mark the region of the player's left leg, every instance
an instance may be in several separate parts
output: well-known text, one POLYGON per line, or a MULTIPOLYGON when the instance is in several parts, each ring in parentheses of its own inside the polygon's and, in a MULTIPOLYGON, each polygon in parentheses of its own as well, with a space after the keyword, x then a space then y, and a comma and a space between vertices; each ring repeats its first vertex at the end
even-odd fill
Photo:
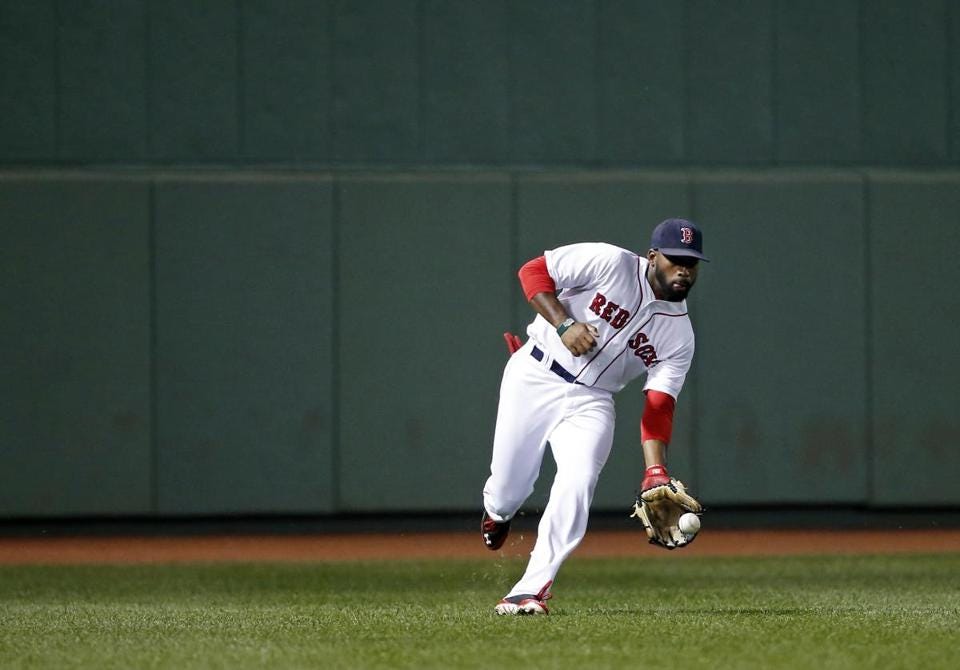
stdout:
POLYGON ((599 475, 611 451, 614 431, 615 413, 612 396, 604 392, 583 388, 575 388, 570 395, 579 396, 577 410, 561 422, 550 434, 549 441, 557 466, 557 472, 538 529, 537 539, 525 573, 509 593, 508 597, 520 594, 536 594, 553 581, 562 563, 578 545, 586 533, 589 512, 599 475))

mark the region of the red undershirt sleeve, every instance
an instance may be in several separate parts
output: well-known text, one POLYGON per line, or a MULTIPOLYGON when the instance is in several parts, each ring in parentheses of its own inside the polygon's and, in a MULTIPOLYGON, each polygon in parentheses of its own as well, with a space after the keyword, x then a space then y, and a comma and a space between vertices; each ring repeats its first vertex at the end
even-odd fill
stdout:
POLYGON ((646 394, 645 406, 641 422, 641 442, 652 439, 656 439, 669 444, 672 433, 673 416, 675 407, 675 400, 670 394, 650 389, 646 394))
POLYGON ((547 270, 546 260, 543 255, 529 261, 520 268, 518 274, 525 296, 528 301, 540 292, 556 292, 556 287, 555 282, 550 276, 547 270))

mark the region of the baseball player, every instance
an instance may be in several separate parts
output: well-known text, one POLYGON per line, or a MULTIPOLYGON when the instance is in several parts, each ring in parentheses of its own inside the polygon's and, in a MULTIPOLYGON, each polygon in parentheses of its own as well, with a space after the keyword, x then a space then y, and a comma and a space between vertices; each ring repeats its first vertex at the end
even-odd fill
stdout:
POLYGON ((700 513, 702 508, 666 470, 666 451, 671 436, 674 407, 694 355, 694 337, 685 299, 697 280, 700 260, 704 260, 701 230, 692 221, 672 218, 655 227, 648 252, 642 256, 610 244, 585 243, 562 246, 526 263, 518 272, 522 288, 537 315, 527 329, 528 339, 522 347, 514 335, 504 334, 512 352, 502 378, 490 473, 483 490, 482 538, 488 549, 499 550, 508 536, 511 519, 532 492, 548 443, 558 467, 525 573, 494 609, 497 614, 548 614, 546 602, 559 567, 584 537, 596 482, 611 450, 615 423, 614 395, 633 379, 645 375, 645 403, 641 424, 641 443, 646 468, 635 507, 652 543, 672 550, 691 541, 677 528, 677 519, 685 512, 700 513))

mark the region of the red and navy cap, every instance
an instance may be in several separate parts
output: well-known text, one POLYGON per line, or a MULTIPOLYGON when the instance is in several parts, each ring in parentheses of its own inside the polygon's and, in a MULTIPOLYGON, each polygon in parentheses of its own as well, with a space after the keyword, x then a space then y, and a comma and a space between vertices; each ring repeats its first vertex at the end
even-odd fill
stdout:
POLYGON ((658 251, 667 256, 682 256, 693 257, 706 261, 710 260, 703 255, 702 242, 702 233, 696 224, 688 220, 677 218, 671 218, 663 221, 657 225, 652 234, 650 248, 658 251))

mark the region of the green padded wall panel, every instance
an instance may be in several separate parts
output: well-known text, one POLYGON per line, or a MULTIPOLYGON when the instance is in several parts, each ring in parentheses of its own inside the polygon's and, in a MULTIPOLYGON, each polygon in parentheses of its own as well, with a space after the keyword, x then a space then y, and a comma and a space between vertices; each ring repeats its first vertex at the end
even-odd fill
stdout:
POLYGON ((186 3, 148 2, 150 84, 149 91, 149 147, 152 157, 161 160, 192 162, 234 159, 240 155, 240 123, 238 111, 238 14, 236 0, 196 0, 186 3))
MULTIPOLYGON (((552 174, 525 177, 518 181, 518 241, 517 266, 551 248, 572 242, 605 241, 644 254, 648 248, 651 230, 660 220, 674 216, 689 216, 689 187, 685 176, 648 173, 598 175, 552 174)), ((594 508, 618 510, 630 500, 641 478, 643 465, 639 436, 639 423, 643 406, 642 380, 638 380, 616 395, 617 420, 614 449, 602 474, 595 497, 594 508)), ((694 427, 689 410, 695 398, 696 371, 690 377, 678 405, 675 434, 669 455, 670 464, 686 481, 694 479, 694 427)), ((526 339, 525 328, 535 314, 521 295, 515 268, 510 276, 514 286, 515 310, 514 331, 526 339)), ((550 481, 545 470, 532 499, 545 500, 550 481)))
POLYGON ((687 39, 685 43, 687 64, 687 117, 686 157, 689 162, 724 163, 756 163, 769 161, 773 155, 772 69, 772 43, 774 30, 770 0, 690 0, 687 4, 687 39))
POLYGON ((676 46, 683 42, 683 3, 667 3, 656 0, 618 0, 598 3, 597 86, 598 90, 597 159, 607 162, 637 164, 679 162, 683 157, 685 97, 684 52, 676 46))
POLYGON ((335 22, 334 127, 334 158, 340 161, 381 163, 408 162, 416 157, 419 146, 418 116, 420 103, 419 94, 417 1, 413 0, 368 0, 362 3, 340 0, 336 3, 335 22))
POLYGON ((509 117, 508 35, 505 6, 482 0, 428 0, 422 4, 422 43, 430 46, 425 51, 422 66, 423 159, 429 162, 501 162, 508 153, 509 117))
POLYGON ((945 175, 877 174, 870 181, 871 262, 868 283, 871 289, 871 372, 873 383, 873 502, 882 505, 957 505, 960 501, 960 421, 957 410, 957 382, 960 377, 960 360, 956 332, 960 317, 960 300, 957 295, 956 262, 949 257, 960 242, 960 176, 956 172, 945 175))
POLYGON ((777 157, 779 161, 820 163, 857 161, 860 155, 861 119, 859 68, 859 41, 850 37, 857 34, 860 3, 856 0, 809 0, 802 3, 778 3, 776 69, 777 157))
POLYGON ((960 108, 960 67, 960 16, 960 8, 954 3, 947 4, 950 20, 949 27, 950 31, 948 41, 951 46, 947 70, 949 78, 950 102, 949 117, 952 125, 948 129, 948 142, 950 149, 950 159, 956 165, 960 160, 960 108))
POLYGON ((944 0, 896 0, 877 3, 862 3, 862 14, 864 121, 863 157, 866 161, 896 163, 937 163, 946 158, 947 117, 948 99, 946 37, 944 0))
POLYGON ((648 249, 652 229, 661 219, 689 214, 689 181, 683 173, 638 172, 575 173, 547 173, 518 177, 518 264, 522 263, 550 248, 575 242, 604 241, 643 253, 648 249))
POLYGON ((341 182, 339 327, 340 375, 340 478, 343 511, 479 509, 483 483, 488 475, 500 377, 507 358, 501 334, 509 325, 511 235, 509 223, 510 185, 503 177, 465 176, 356 177, 341 182))
POLYGON ((0 159, 53 159, 57 149, 56 88, 56 12, 54 0, 11 0, 4 3, 0 14, 0 91, 0 159))
POLYGON ((311 163, 364 165, 455 164, 749 165, 761 163, 935 165, 960 161, 960 8, 951 0, 836 1, 700 0, 672 3, 643 0, 487 2, 480 0, 287 0, 279 4, 248 0, 197 0, 193 2, 5 0, 0 11, 0 161, 151 163, 311 163))
POLYGON ((330 1, 304 0, 287 0, 282 3, 268 3, 257 0, 243 0, 241 5, 242 35, 243 146, 245 158, 257 161, 329 160, 331 152, 330 112, 332 105, 332 9, 330 1))
POLYGON ((699 428, 700 489, 707 504, 740 503, 865 502, 867 481, 865 436, 867 423, 865 236, 861 179, 844 175, 740 174, 700 178, 696 185, 696 201, 711 262, 703 264, 697 289, 699 428))
POLYGON ((593 3, 557 3, 550 0, 528 0, 526 3, 509 3, 512 118, 512 159, 520 163, 561 162, 576 162, 593 159, 595 151, 596 102, 595 85, 596 51, 593 3))
POLYGON ((0 249, 2 319, 0 323, 0 346, 5 353, 0 368, 0 470, 4 473, 0 496, 0 516, 46 516, 144 514, 152 511, 152 478, 150 381, 149 230, 147 186, 135 181, 113 178, 60 178, 0 179, 0 215, 5 237, 0 249))
POLYGON ((142 161, 147 157, 146 30, 146 10, 143 3, 124 0, 110 0, 106 2, 64 2, 59 5, 59 62, 61 133, 60 157, 68 159, 92 161, 101 160, 142 161))
POLYGON ((218 179, 161 179, 156 188, 156 250, 157 388, 159 512, 166 514, 204 513, 309 512, 331 511, 335 500, 333 464, 332 317, 333 292, 332 199, 329 179, 253 176, 218 179))

